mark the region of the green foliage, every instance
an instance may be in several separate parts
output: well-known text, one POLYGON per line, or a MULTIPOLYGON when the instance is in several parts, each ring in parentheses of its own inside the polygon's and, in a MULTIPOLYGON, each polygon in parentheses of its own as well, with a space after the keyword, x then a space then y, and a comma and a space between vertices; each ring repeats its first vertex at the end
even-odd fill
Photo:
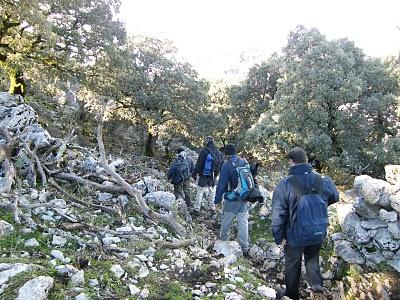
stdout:
MULTIPOLYGON (((7 72, 10 79, 10 85, 17 79, 24 81, 23 76, 29 75, 30 79, 37 80, 42 77, 48 82, 48 76, 69 76, 76 73, 83 66, 91 63, 117 45, 124 41, 125 33, 121 23, 113 19, 113 12, 118 10, 119 1, 111 0, 100 0, 95 2, 80 0, 22 0, 18 1, 14 0, 9 1, 1 0, 0 5, 0 38, 2 42, 0 49, 0 67, 7 72)), ((14 86, 9 90, 13 93, 14 86)))
POLYGON ((256 156, 265 159, 272 155, 281 157, 292 147, 301 146, 318 159, 326 170, 335 176, 341 173, 352 174, 369 173, 373 175, 381 175, 384 165, 391 161, 397 161, 398 153, 397 128, 399 119, 397 114, 398 106, 399 84, 398 77, 394 75, 396 68, 391 61, 386 62, 376 59, 366 58, 362 51, 351 42, 345 39, 328 41, 317 29, 308 30, 300 26, 290 35, 282 57, 282 75, 277 81, 277 89, 271 107, 246 134, 246 144, 256 156))

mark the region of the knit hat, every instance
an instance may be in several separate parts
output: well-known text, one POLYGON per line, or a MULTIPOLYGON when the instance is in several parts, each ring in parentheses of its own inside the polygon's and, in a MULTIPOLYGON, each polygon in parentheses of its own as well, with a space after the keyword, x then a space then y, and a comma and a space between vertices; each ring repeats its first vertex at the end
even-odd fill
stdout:
POLYGON ((206 142, 207 144, 215 142, 214 141, 214 140, 212 136, 207 136, 206 138, 206 142))
POLYGON ((224 149, 224 153, 227 155, 233 155, 237 153, 237 149, 235 144, 227 144, 224 149))

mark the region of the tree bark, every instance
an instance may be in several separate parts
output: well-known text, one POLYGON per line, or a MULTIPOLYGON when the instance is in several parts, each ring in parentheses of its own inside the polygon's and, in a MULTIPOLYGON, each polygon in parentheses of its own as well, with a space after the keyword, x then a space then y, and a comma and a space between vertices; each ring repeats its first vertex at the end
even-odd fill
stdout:
POLYGON ((26 94, 26 83, 23 77, 23 74, 20 70, 16 69, 18 70, 12 69, 14 70, 9 71, 9 75, 10 85, 9 93, 13 95, 20 95, 24 97, 26 94))
POLYGON ((145 148, 145 153, 147 156, 154 157, 156 153, 156 144, 158 137, 158 133, 151 129, 149 129, 146 143, 145 148))

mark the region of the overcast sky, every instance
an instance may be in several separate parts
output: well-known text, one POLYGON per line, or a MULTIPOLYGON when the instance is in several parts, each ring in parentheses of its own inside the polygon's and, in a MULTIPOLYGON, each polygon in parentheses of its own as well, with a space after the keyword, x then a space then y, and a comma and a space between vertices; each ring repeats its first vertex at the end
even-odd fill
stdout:
POLYGON ((331 1, 315 0, 169 0, 122 0, 120 17, 126 24, 128 32, 172 40, 179 50, 179 54, 199 71, 200 75, 209 79, 240 77, 249 66, 266 58, 273 52, 279 52, 286 45, 288 33, 301 23, 308 28, 315 27, 329 39, 342 38, 346 37, 355 42, 356 46, 362 48, 367 55, 382 57, 399 54, 400 48, 400 0, 337 0, 331 1), (238 68, 241 72, 237 76, 230 71, 238 68))

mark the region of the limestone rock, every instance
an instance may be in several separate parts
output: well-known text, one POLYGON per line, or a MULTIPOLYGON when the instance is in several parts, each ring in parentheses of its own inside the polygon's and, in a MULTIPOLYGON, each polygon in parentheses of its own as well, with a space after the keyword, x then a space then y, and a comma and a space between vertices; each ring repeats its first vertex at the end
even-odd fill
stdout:
POLYGON ((343 231, 348 238, 353 241, 357 243, 365 244, 369 242, 371 238, 368 233, 361 225, 361 221, 357 214, 352 210, 352 206, 349 204, 338 204, 337 209, 337 215, 339 223, 343 231))
POLYGON ((261 297, 269 299, 275 299, 276 297, 276 291, 273 289, 264 285, 257 287, 257 292, 261 297))
POLYGON ((16 300, 46 300, 49 293, 53 286, 54 282, 53 277, 43 276, 39 276, 30 280, 23 285, 19 290, 16 300))
POLYGON ((0 237, 6 235, 7 235, 14 231, 14 229, 13 225, 3 220, 0 220, 0 237))
POLYGON ((131 284, 132 285, 129 285, 130 294, 133 296, 135 296, 139 295, 141 290, 135 285, 131 284))
POLYGON ((364 198, 368 203, 373 204, 377 204, 381 206, 390 206, 390 195, 393 190, 393 185, 383 180, 373 178, 367 175, 362 175, 356 177, 354 181, 354 187, 358 195, 364 198))
POLYGON ((172 210, 175 202, 175 197, 172 193, 168 192, 160 191, 155 191, 157 192, 152 192, 145 195, 144 198, 146 202, 150 204, 154 204, 155 206, 163 208, 168 210, 172 210))
POLYGON ((120 278, 125 274, 125 270, 120 266, 122 265, 117 264, 112 266, 111 265, 110 271, 114 274, 116 278, 120 278))
POLYGON ((34 265, 25 264, 19 263, 12 264, 10 263, 0 263, 0 286, 7 282, 13 277, 21 273, 27 272, 38 266, 34 265))
POLYGON ((356 213, 360 216, 364 217, 368 219, 373 219, 378 217, 379 215, 379 208, 368 203, 361 197, 356 197, 354 203, 353 202, 353 207, 356 213))
POLYGON ((394 238, 400 240, 400 221, 395 221, 397 222, 392 222, 388 224, 388 231, 392 234, 394 238))
POLYGON ((238 257, 242 256, 244 254, 243 253, 240 246, 238 242, 234 241, 225 241, 217 240, 213 248, 217 255, 221 254, 225 256, 226 257, 232 254, 233 254, 238 257))
POLYGON ((31 238, 31 239, 26 240, 24 244, 27 247, 39 247, 39 243, 35 238, 31 238))
POLYGON ((396 211, 388 211, 384 209, 380 209, 379 214, 380 219, 386 223, 393 222, 397 221, 398 216, 396 211))
POLYGON ((364 264, 365 260, 363 256, 356 250, 352 248, 352 243, 347 241, 336 241, 334 245, 335 251, 337 255, 341 257, 347 262, 357 264, 364 264))
POLYGON ((396 184, 400 184, 400 165, 386 165, 385 168, 385 179, 390 183, 396 185, 396 184))
POLYGON ((374 237, 374 240, 382 250, 386 250, 395 251, 400 248, 400 242, 399 240, 395 240, 392 235, 387 228, 379 228, 377 233, 374 237))
POLYGON ((369 219, 371 220, 363 221, 361 222, 361 226, 366 229, 373 229, 384 228, 388 226, 389 225, 380 219, 369 219))

